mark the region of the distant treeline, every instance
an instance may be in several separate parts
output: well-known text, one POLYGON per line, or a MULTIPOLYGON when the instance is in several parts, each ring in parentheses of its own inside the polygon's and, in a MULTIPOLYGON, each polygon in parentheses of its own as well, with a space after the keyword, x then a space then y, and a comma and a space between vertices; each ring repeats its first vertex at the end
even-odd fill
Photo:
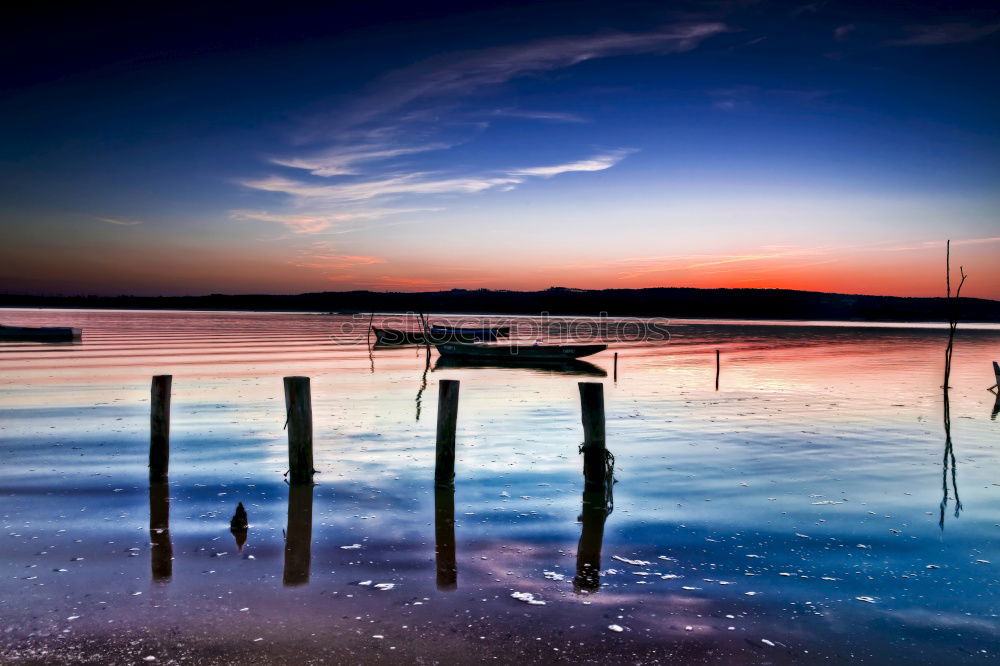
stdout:
MULTIPOLYGON (((583 290, 562 288, 534 292, 454 289, 447 291, 413 293, 360 291, 307 293, 296 295, 224 295, 147 297, 139 296, 54 296, 0 295, 0 307, 60 307, 83 308, 359 312, 403 312, 537 314, 545 312, 555 315, 596 315, 604 311, 613 316, 653 316, 671 318, 715 318, 898 321, 946 321, 948 305, 945 298, 917 298, 841 294, 773 289, 717 289, 669 288, 583 290)), ((965 321, 1000 322, 1000 301, 963 298, 955 303, 959 319, 965 321)))

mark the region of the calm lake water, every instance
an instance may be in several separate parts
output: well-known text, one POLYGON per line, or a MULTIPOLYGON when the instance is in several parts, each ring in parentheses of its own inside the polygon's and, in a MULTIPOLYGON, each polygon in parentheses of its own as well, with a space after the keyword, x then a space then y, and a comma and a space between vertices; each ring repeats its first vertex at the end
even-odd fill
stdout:
MULTIPOLYGON (((343 324, 367 328, 367 319, 311 314, 1 310, 2 324, 81 326, 85 337, 77 344, 0 343, 0 488, 3 528, 0 544, 0 660, 7 662, 204 662, 452 663, 456 662, 775 663, 997 663, 1000 646, 1000 428, 991 361, 1000 358, 1000 326, 963 326, 957 335, 950 395, 950 432, 955 468, 946 454, 942 370, 945 327, 670 321, 670 342, 611 342, 609 350, 570 367, 452 367, 414 347, 369 351, 364 334, 346 336, 343 324), (612 512, 584 506, 578 381, 604 382, 608 446, 616 458, 612 512), (283 483, 288 454, 282 376, 310 375, 314 407, 316 487, 302 492, 283 483), (435 495, 433 484, 437 384, 440 379, 461 380, 455 493, 435 495), (147 481, 150 376, 173 374, 170 486, 151 489, 147 481), (245 534, 231 534, 230 519, 241 501, 251 524, 245 534), (715 391, 715 349, 721 349, 721 384, 715 391), (617 382, 612 373, 612 351, 620 353, 617 382)), ((524 340, 548 337, 532 319, 515 319, 524 340)))

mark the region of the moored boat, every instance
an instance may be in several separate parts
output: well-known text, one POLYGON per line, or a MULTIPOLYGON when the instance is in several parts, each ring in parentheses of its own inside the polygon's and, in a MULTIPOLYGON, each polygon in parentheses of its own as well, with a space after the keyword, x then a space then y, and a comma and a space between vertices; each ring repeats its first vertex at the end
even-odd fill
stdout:
POLYGON ((574 359, 592 355, 608 349, 605 344, 564 345, 488 345, 449 342, 435 345, 442 356, 474 358, 513 358, 539 360, 557 360, 574 359))
POLYGON ((29 341, 58 342, 78 340, 82 338, 82 329, 67 327, 24 327, 0 325, 0 340, 15 341, 29 341))
POLYGON ((495 342, 497 337, 509 334, 510 327, 484 328, 454 327, 434 325, 425 332, 421 331, 407 331, 398 329, 371 327, 375 334, 377 343, 381 345, 408 345, 435 344, 450 342, 470 343, 477 342, 495 342))
POLYGON ((494 341, 499 337, 509 337, 511 327, 472 327, 439 325, 435 324, 430 327, 431 337, 442 341, 453 340, 474 342, 475 341, 494 341))
POLYGON ((423 332, 407 331, 397 329, 381 328, 372 326, 372 329, 376 337, 376 344, 383 345, 407 345, 426 344, 426 337, 423 332))

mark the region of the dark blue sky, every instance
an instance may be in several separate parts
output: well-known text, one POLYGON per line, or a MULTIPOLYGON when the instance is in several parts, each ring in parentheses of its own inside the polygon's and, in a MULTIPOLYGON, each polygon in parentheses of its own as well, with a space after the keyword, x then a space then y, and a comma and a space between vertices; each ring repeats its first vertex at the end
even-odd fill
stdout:
POLYGON ((603 286, 765 286, 907 294, 937 294, 941 270, 926 270, 949 236, 970 273, 969 294, 1000 298, 998 156, 1000 7, 997 3, 919 2, 520 3, 480 11, 468 3, 394 4, 370 2, 305 8, 204 3, 195 9, 128 5, 25 12, 7 22, 0 79, 0 277, 6 290, 54 293, 184 293, 376 288, 603 286))

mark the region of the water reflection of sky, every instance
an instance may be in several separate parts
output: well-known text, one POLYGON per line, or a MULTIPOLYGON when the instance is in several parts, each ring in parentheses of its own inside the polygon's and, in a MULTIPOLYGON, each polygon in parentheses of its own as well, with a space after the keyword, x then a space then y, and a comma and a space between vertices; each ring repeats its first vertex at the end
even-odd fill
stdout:
MULTIPOLYGON (((589 359, 607 378, 517 368, 428 367, 420 349, 369 350, 326 337, 333 316, 12 311, 5 322, 83 324, 86 339, 77 346, 5 345, 0 348, 0 439, 5 461, 0 476, 4 505, 2 612, 11 629, 3 640, 9 657, 28 644, 134 634, 149 624, 175 627, 191 650, 206 649, 194 636, 210 625, 225 641, 281 647, 320 629, 321 616, 351 635, 344 650, 384 649, 392 641, 399 657, 475 648, 508 660, 513 653, 479 646, 480 637, 512 632, 568 654, 626 644, 639 656, 709 648, 723 660, 864 656, 881 661, 971 660, 997 653, 998 463, 990 361, 1000 354, 1000 330, 959 331, 952 378, 951 417, 962 512, 950 497, 941 529, 943 431, 940 371, 945 335, 940 329, 820 327, 688 323, 676 328, 668 345, 619 344, 619 381, 612 380, 610 351, 589 359), (603 381, 606 393, 609 447, 617 458, 614 510, 604 523, 599 593, 574 594, 583 509, 577 381, 603 381), (312 376, 318 486, 313 490, 305 585, 287 588, 289 568, 302 567, 302 552, 285 552, 302 535, 290 517, 281 376, 312 376), (437 380, 462 380, 454 518, 456 590, 438 590, 435 569, 436 514, 432 478, 437 380), (149 376, 163 372, 174 374, 169 502, 170 582, 153 583, 149 488, 146 479, 149 376), (248 543, 239 551, 228 524, 239 501, 249 513, 248 543), (721 391, 714 391, 715 349, 722 349, 721 391), (547 602, 534 607, 509 597, 527 591, 547 602)), ((515 653, 542 660, 541 647, 520 645, 515 653)))

